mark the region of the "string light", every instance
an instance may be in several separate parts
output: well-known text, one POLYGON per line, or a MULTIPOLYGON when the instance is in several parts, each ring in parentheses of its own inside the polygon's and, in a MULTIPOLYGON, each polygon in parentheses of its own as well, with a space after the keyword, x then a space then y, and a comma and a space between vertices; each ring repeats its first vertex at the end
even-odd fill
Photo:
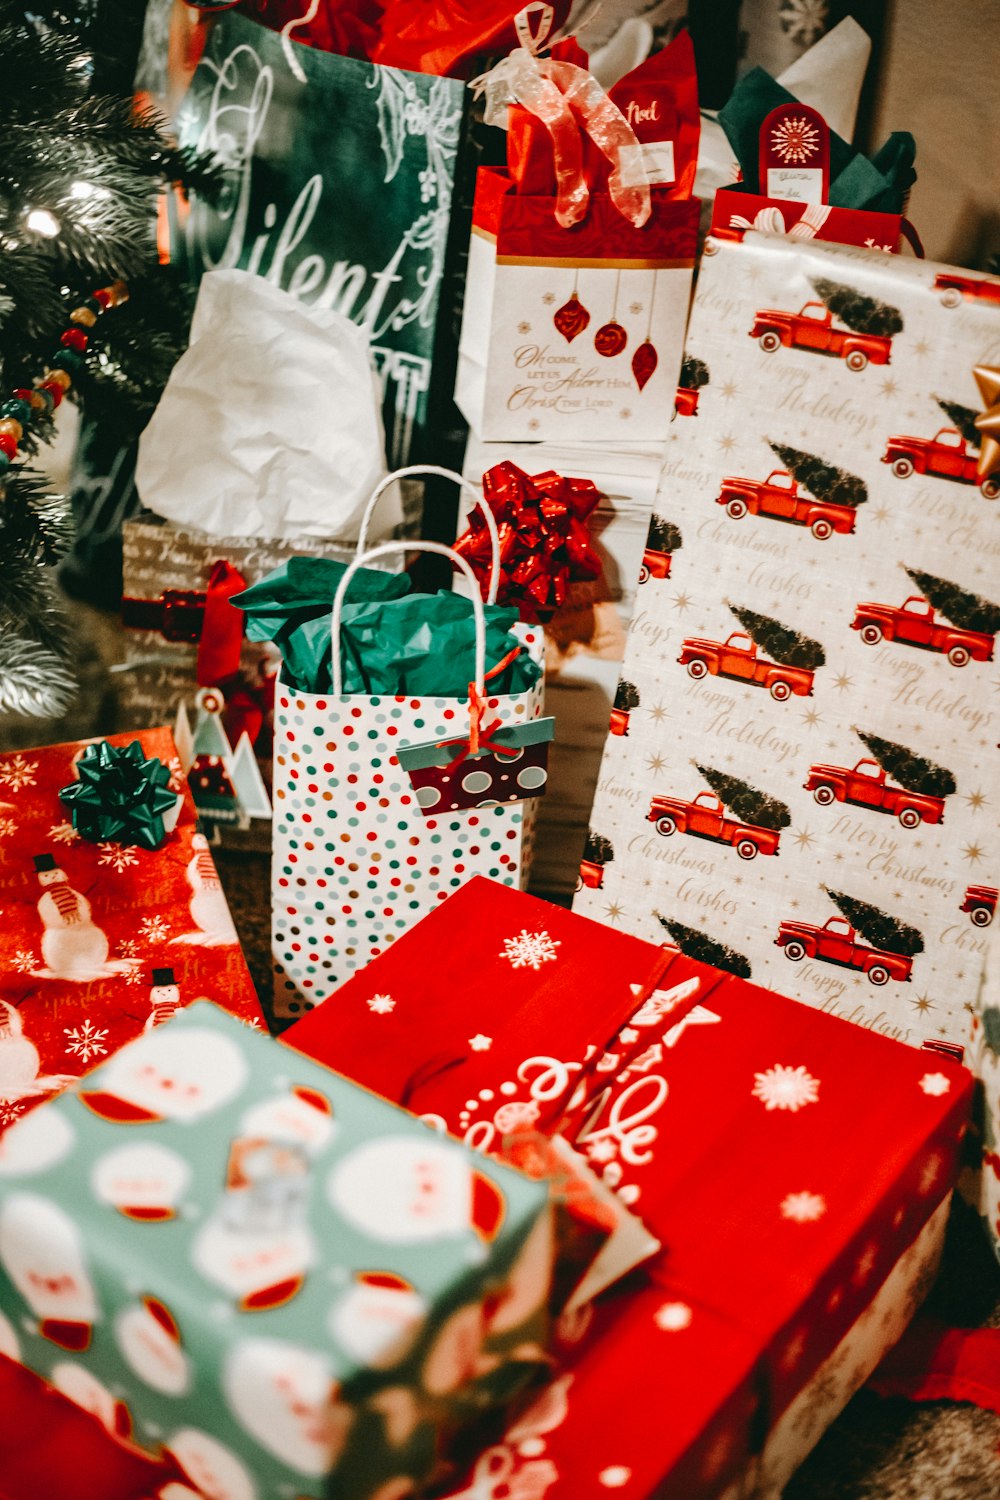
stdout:
POLYGON ((60 223, 48 209, 32 209, 26 215, 26 225, 28 229, 46 238, 54 238, 60 233, 60 223))

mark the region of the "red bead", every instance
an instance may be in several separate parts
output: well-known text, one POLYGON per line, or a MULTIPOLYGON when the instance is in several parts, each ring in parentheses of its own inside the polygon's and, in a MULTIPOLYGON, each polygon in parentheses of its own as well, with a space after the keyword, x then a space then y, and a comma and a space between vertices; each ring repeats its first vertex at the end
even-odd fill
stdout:
POLYGON ((62 387, 54 382, 46 381, 41 384, 40 389, 49 393, 53 401, 53 407, 57 409, 60 404, 64 393, 62 387))
POLYGON ((17 442, 11 434, 5 433, 0 433, 0 452, 4 453, 11 459, 16 458, 18 447, 17 442))
POLYGON ((34 394, 33 390, 25 388, 17 388, 13 393, 16 398, 28 404, 32 404, 32 398, 34 394))
POLYGON ((93 300, 98 302, 102 308, 106 308, 109 304, 111 300, 111 292, 107 289, 99 289, 92 293, 93 300))
POLYGON ((60 342, 65 347, 82 353, 86 350, 88 343, 88 337, 80 328, 69 328, 61 336, 60 342))

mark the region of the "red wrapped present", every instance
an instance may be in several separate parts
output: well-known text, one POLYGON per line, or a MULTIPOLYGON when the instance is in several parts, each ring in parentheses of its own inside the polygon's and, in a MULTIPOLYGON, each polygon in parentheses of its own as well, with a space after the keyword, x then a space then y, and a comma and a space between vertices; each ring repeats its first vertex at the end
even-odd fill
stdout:
POLYGON ((100 822, 85 795, 73 794, 64 805, 58 794, 69 786, 86 787, 75 765, 86 751, 79 742, 0 756, 0 948, 0 1126, 5 1125, 142 1031, 195 998, 212 998, 249 1024, 263 1025, 262 1016, 207 842, 197 828, 196 814, 168 729, 112 736, 102 743, 118 748, 138 743, 153 780, 170 788, 168 812, 152 814, 164 841, 154 849, 132 841, 121 807, 107 810, 106 837, 95 843, 79 832, 100 835, 100 822))
POLYGON ((601 1084, 609 1044, 640 1005, 677 1007, 669 1013, 682 1016, 685 995, 660 996, 672 954, 500 884, 477 876, 341 987, 332 1002, 315 1008, 284 1035, 289 1044, 469 1141, 486 1150, 517 1126, 529 1124, 538 1130, 556 1129, 572 1097, 586 1097, 601 1084))

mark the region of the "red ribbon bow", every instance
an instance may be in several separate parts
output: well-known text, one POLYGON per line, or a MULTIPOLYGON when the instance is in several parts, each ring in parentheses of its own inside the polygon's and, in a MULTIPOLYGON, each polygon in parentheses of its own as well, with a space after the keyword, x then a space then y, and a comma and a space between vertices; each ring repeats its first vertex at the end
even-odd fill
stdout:
MULTIPOLYGON (((548 617, 565 602, 571 582, 597 579, 602 571, 602 561, 592 547, 587 519, 603 495, 590 480, 564 477, 551 470, 531 477, 511 462, 502 462, 483 475, 484 499, 496 518, 500 544, 500 583, 496 602, 518 608, 521 619, 533 623, 548 617)), ((455 550, 469 562, 486 594, 492 566, 491 538, 479 510, 470 514, 470 528, 455 542, 455 550)))

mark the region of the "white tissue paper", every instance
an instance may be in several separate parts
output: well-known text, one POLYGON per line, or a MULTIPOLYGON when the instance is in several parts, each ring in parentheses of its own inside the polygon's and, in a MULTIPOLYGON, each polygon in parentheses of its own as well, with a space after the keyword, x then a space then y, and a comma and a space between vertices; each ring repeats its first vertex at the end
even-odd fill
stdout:
POLYGON ((136 481, 141 500, 151 511, 185 528, 229 536, 290 539, 312 537, 345 539, 355 536, 365 502, 385 472, 380 388, 364 332, 338 311, 306 305, 260 277, 237 269, 208 272, 201 281, 187 352, 179 360, 139 444, 136 481))

